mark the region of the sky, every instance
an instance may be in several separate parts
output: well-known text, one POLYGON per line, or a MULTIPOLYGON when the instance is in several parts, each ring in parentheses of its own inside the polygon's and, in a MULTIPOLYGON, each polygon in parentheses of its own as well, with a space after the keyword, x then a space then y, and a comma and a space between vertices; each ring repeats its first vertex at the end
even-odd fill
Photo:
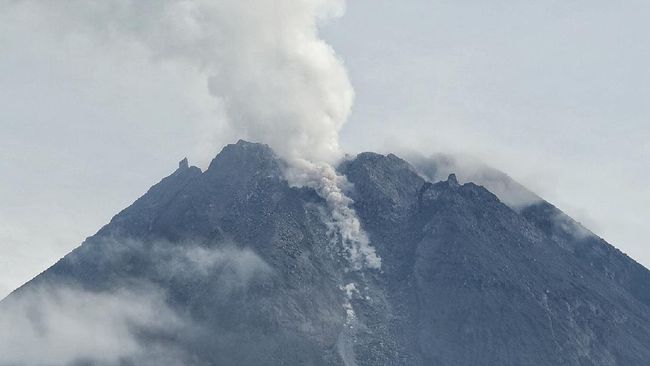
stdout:
MULTIPOLYGON (((383 152, 413 150, 426 154, 442 152, 470 154, 510 175, 643 264, 650 267, 650 195, 650 46, 647 40, 650 3, 632 0, 618 3, 603 1, 423 1, 350 0, 344 15, 320 25, 321 34, 345 64, 355 95, 351 113, 339 136, 342 149, 351 153, 370 150, 383 152)), ((224 107, 216 103, 203 75, 187 63, 156 59, 138 44, 60 33, 29 16, 0 13, 0 297, 32 278, 79 244, 176 167, 176 163, 187 155, 191 164, 204 168, 225 144, 235 142, 241 135, 224 121, 224 107)))

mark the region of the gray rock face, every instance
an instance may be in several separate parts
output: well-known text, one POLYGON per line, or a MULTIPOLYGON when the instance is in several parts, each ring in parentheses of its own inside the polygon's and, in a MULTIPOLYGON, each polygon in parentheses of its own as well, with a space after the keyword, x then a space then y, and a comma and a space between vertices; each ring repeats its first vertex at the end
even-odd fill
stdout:
POLYGON ((143 344, 160 344, 181 349, 186 365, 537 365, 650 365, 650 272, 598 237, 594 236, 547 202, 541 201, 522 208, 511 208, 486 189, 473 183, 459 184, 454 174, 444 181, 428 182, 408 163, 396 156, 365 153, 341 164, 339 170, 354 186, 350 193, 361 222, 382 261, 382 270, 349 271, 343 248, 327 225, 327 205, 312 189, 290 187, 283 177, 283 164, 267 146, 240 141, 223 149, 204 173, 182 161, 177 171, 156 185, 73 252, 11 295, 13 299, 37 285, 73 284, 93 292, 104 292, 142 280, 164 289, 169 305, 191 324, 173 336, 141 333, 143 344))

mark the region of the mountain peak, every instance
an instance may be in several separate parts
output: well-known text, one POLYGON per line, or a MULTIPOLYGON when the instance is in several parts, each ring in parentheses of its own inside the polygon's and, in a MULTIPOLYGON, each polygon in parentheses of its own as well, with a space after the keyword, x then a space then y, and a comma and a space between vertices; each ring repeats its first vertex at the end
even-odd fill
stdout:
POLYGON ((410 164, 393 154, 383 155, 371 152, 365 152, 357 155, 354 159, 345 162, 338 168, 355 187, 352 197, 357 202, 356 209, 368 216, 382 218, 381 222, 376 223, 378 227, 387 228, 398 222, 402 222, 409 216, 409 212, 413 210, 417 202, 417 193, 425 181, 418 175, 410 164))
MULTIPOLYGON (((72 284, 81 288, 104 292, 143 282, 165 291, 164 301, 174 313, 187 318, 187 325, 198 334, 137 331, 138 340, 155 352, 167 346, 178 347, 179 364, 294 365, 381 365, 410 366, 441 365, 470 366, 478 364, 554 366, 643 365, 650 355, 650 300, 650 272, 598 238, 565 234, 566 221, 557 222, 560 211, 549 206, 519 211, 511 209, 487 189, 472 182, 462 170, 448 169, 461 175, 462 187, 455 174, 435 175, 443 179, 423 178, 409 163, 392 154, 362 153, 337 167, 354 187, 349 193, 359 225, 382 260, 382 271, 350 272, 343 243, 333 231, 331 209, 310 192, 292 188, 282 176, 283 161, 266 145, 241 140, 222 149, 205 172, 181 160, 178 171, 161 181, 86 242, 22 289, 22 295, 42 284, 72 284)), ((125 358, 124 364, 150 364, 161 356, 141 361, 139 353, 125 358)), ((29 322, 7 327, 18 329, 29 322)))
POLYGON ((243 139, 239 139, 234 145, 245 148, 266 148, 270 149, 269 145, 263 143, 253 142, 248 141, 243 139))
POLYGON ((455 188, 460 186, 457 179, 456 175, 453 173, 449 175, 447 179, 447 182, 449 186, 455 188))
POLYGON ((185 157, 185 158, 180 161, 179 160, 179 164, 178 169, 180 170, 184 170, 189 168, 189 165, 187 157, 185 157))
POLYGON ((261 174, 268 175, 281 175, 280 160, 273 150, 267 144, 254 143, 243 140, 239 140, 236 144, 230 144, 225 146, 222 150, 212 161, 206 172, 208 175, 217 174, 227 174, 242 173, 248 175, 257 175, 261 174))

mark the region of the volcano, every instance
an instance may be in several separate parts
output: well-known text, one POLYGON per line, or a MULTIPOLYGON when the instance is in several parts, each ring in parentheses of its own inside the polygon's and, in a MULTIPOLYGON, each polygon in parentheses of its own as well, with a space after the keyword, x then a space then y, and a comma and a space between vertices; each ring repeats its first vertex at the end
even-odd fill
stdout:
MULTIPOLYGON (((68 255, 0 302, 0 314, 29 298, 29 317, 23 326, 33 328, 36 334, 56 333, 56 322, 50 321, 43 296, 58 296, 56 290, 64 287, 95 296, 128 289, 155 289, 160 301, 151 304, 157 327, 135 315, 122 320, 138 346, 110 361, 95 353, 56 361, 51 364, 94 365, 131 365, 164 364, 167 357, 182 365, 420 365, 424 366, 525 365, 650 365, 650 271, 496 169, 486 175, 456 178, 453 166, 438 159, 404 160, 391 154, 362 153, 341 163, 336 170, 350 182, 346 193, 372 246, 381 260, 381 268, 351 269, 345 246, 333 226, 326 201, 312 188, 291 186, 285 178, 286 163, 266 145, 241 141, 225 147, 204 171, 181 160, 178 169, 156 185, 68 255), (507 198, 513 196, 537 197, 516 204, 507 198), (445 179, 433 179, 444 171, 445 179)), ((0 357, 0 364, 21 365, 19 360, 0 357)), ((105 315, 123 305, 108 306, 105 315)), ((94 333, 101 341, 101 328, 94 333)))

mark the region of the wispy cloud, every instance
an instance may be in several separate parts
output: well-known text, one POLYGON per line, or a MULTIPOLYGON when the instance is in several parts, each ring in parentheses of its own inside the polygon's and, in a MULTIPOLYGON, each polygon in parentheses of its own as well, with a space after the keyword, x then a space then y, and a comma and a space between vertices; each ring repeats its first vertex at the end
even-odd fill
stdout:
MULTIPOLYGON (((272 275, 272 269, 250 249, 237 248, 233 243, 220 243, 210 248, 188 243, 155 242, 149 243, 131 239, 105 239, 94 243, 94 250, 100 250, 103 270, 112 272, 104 290, 90 290, 74 278, 42 279, 17 291, 0 303, 0 365, 69 365, 85 362, 108 366, 119 365, 126 361, 141 365, 189 365, 187 356, 176 341, 182 335, 195 333, 199 327, 185 309, 172 306, 165 283, 171 278, 180 283, 194 283, 208 279, 214 284, 214 291, 226 298, 234 291, 245 291, 252 279, 272 275), (128 260, 136 256, 149 264, 145 276, 133 276, 122 271, 128 260)), ((81 255, 77 258, 74 253, 69 260, 77 265, 88 266, 81 255)))
POLYGON ((41 285, 28 288, 3 301, 0 312, 0 365, 66 365, 78 362, 96 362, 103 365, 116 365, 127 359, 142 359, 151 350, 138 335, 148 332, 171 335, 184 325, 184 321, 166 304, 163 292, 150 286, 143 288, 123 288, 108 292, 90 292, 74 286, 56 285, 41 285))

